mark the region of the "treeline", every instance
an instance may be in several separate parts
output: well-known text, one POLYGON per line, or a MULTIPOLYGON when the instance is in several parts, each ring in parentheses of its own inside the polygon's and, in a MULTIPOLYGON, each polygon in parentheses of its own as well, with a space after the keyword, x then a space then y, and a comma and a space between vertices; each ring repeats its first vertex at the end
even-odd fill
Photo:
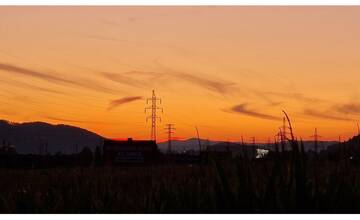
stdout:
POLYGON ((95 152, 93 152, 89 147, 84 147, 81 152, 73 154, 64 154, 60 152, 53 155, 47 154, 17 154, 16 151, 0 151, 0 168, 13 168, 30 169, 63 167, 74 167, 79 166, 83 167, 96 166, 103 166, 103 160, 102 153, 100 147, 96 147, 95 152))

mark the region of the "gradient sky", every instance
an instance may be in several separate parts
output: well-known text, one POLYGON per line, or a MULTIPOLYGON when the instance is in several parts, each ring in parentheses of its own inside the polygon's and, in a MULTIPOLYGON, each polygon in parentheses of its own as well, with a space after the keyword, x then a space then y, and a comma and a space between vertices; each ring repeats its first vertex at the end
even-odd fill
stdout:
POLYGON ((296 136, 309 139, 316 126, 323 140, 337 140, 340 134, 344 139, 357 133, 356 123, 360 118, 360 12, 360 7, 145 7, 4 7, 0 8, 0 117, 14 122, 33 121, 44 121, 54 124, 68 124, 82 127, 109 138, 128 137, 147 139, 150 134, 150 124, 146 124, 144 108, 153 88, 161 99, 164 110, 162 123, 158 123, 158 139, 166 139, 164 127, 166 123, 175 123, 176 130, 175 137, 186 138, 195 136, 195 124, 203 138, 237 141, 242 134, 248 142, 254 135, 258 141, 273 139, 281 123, 281 110, 285 108, 292 120, 296 136))

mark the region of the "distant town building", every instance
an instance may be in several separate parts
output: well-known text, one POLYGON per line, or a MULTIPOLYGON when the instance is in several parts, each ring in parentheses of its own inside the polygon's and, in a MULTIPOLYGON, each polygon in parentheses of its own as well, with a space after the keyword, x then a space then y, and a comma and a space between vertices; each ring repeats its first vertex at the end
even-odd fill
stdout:
POLYGON ((131 137, 126 140, 109 140, 111 139, 104 140, 103 151, 104 165, 111 165, 134 164, 142 164, 147 163, 145 164, 153 163, 159 160, 160 153, 159 153, 157 145, 155 141, 141 140, 133 140, 131 137))

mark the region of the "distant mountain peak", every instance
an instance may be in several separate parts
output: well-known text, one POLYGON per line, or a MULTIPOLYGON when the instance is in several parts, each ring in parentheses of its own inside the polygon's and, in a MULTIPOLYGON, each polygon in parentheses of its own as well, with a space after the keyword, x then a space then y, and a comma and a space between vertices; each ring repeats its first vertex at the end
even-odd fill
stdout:
POLYGON ((38 153, 38 150, 45 141, 48 145, 48 149, 50 153, 62 152, 65 153, 74 153, 75 145, 80 151, 83 147, 87 146, 94 150, 96 146, 101 145, 104 138, 101 136, 95 133, 79 127, 63 124, 56 124, 56 125, 41 121, 17 123, 18 122, 10 122, 6 120, 0 120, 0 140, 4 140, 14 145, 15 145, 17 152, 22 153, 38 153))

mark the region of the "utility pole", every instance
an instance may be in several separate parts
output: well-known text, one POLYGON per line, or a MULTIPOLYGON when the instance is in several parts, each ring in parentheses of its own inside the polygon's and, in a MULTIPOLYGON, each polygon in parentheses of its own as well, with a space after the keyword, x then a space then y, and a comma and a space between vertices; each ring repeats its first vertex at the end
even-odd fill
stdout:
POLYGON ((147 99, 147 103, 145 104, 149 104, 150 101, 151 103, 151 105, 145 108, 145 112, 146 114, 147 110, 151 110, 151 115, 146 117, 146 121, 147 123, 148 119, 151 119, 151 132, 150 139, 156 142, 156 123, 157 119, 159 119, 161 123, 161 117, 157 116, 157 110, 161 110, 163 113, 163 108, 157 106, 157 104, 158 100, 160 105, 161 103, 161 99, 157 98, 153 89, 152 91, 152 97, 147 99))
POLYGON ((255 138, 256 137, 251 137, 253 146, 255 146, 256 141, 255 138))
POLYGON ((318 135, 317 128, 315 128, 314 135, 309 137, 313 137, 314 139, 315 152, 317 155, 318 151, 318 140, 321 136, 318 135))
POLYGON ((172 139, 171 136, 174 132, 174 130, 177 130, 173 127, 174 125, 172 124, 166 124, 166 128, 165 129, 167 130, 168 138, 168 147, 167 152, 170 154, 172 151, 171 147, 171 143, 172 139))

